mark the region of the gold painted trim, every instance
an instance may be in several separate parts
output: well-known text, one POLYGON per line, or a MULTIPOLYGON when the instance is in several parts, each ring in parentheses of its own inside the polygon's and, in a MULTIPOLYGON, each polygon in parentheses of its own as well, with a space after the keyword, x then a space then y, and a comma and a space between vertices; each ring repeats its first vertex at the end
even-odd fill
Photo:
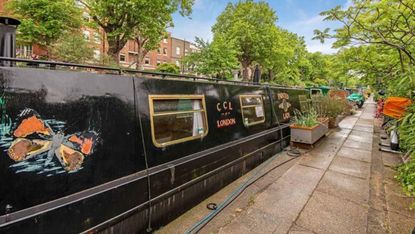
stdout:
POLYGON ((259 124, 265 122, 265 112, 263 99, 262 95, 241 95, 239 96, 240 102, 241 111, 242 117, 242 121, 246 127, 247 127, 259 124), (242 98, 246 98, 247 97, 259 97, 261 101, 261 104, 264 115, 262 118, 262 120, 254 122, 246 123, 244 122, 245 118, 243 112, 244 108, 249 108, 259 106, 261 105, 243 105, 242 98))
POLYGON ((207 135, 209 131, 208 121, 206 109, 205 95, 148 95, 149 101, 149 107, 151 131, 152 141, 155 146, 159 148, 162 148, 167 146, 197 139, 201 139, 207 135), (204 121, 206 125, 206 129, 202 135, 193 136, 175 140, 163 143, 158 143, 155 138, 155 134, 154 117, 158 116, 162 116, 176 114, 193 113, 197 112, 204 112, 204 117, 203 121, 204 121), (187 111, 168 112, 154 113, 154 100, 174 100, 177 99, 189 99, 191 100, 198 99, 202 101, 202 109, 187 111))

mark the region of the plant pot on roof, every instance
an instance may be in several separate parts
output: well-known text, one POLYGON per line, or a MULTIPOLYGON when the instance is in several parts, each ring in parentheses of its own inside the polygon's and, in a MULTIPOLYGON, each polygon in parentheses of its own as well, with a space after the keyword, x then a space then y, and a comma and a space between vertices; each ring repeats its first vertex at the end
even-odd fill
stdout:
POLYGON ((291 141, 306 144, 313 144, 326 134, 328 130, 327 126, 318 121, 318 116, 314 110, 310 110, 310 111, 306 113, 302 113, 297 111, 294 120, 294 124, 290 125, 291 131, 291 141))

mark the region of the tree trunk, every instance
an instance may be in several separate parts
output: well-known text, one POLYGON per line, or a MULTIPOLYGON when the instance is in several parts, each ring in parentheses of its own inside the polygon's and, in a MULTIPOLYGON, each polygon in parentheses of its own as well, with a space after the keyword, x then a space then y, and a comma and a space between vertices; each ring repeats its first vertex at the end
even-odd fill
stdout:
POLYGON ((399 56, 401 67, 402 72, 405 72, 405 68, 402 54, 401 50, 398 49, 399 56))
POLYGON ((119 53, 120 49, 117 48, 117 47, 110 44, 109 43, 108 50, 108 54, 114 61, 115 62, 118 64, 119 64, 119 53))
POLYGON ((116 63, 119 64, 119 53, 125 45, 127 42, 127 40, 119 37, 111 38, 112 37, 107 37, 108 47, 108 55, 113 58, 116 63))
POLYGON ((143 38, 141 36, 137 36, 135 37, 135 41, 137 44, 137 65, 136 69, 139 70, 143 69, 142 68, 142 63, 145 57, 149 51, 146 49, 145 48, 146 45, 149 39, 143 38))
POLYGON ((246 60, 245 60, 241 62, 242 68, 242 73, 243 81, 250 81, 249 70, 250 62, 246 60))

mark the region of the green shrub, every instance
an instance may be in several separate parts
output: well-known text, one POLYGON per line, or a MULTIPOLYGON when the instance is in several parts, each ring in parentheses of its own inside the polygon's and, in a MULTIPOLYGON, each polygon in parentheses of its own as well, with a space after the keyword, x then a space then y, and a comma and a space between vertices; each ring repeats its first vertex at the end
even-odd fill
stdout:
POLYGON ((398 121, 399 125, 398 129, 400 140, 400 146, 406 153, 410 158, 408 163, 403 164, 398 167, 398 175, 395 177, 399 180, 408 196, 415 196, 415 103, 407 109, 407 114, 403 118, 398 121))
POLYGON ((294 119, 294 124, 297 126, 308 127, 312 127, 320 123, 318 121, 318 116, 317 112, 313 109, 311 108, 308 112, 304 113, 302 113, 296 109, 294 119))
POLYGON ((400 165, 398 168, 398 174, 396 177, 400 182, 403 186, 404 190, 408 196, 415 196, 415 160, 411 159, 408 163, 400 165))

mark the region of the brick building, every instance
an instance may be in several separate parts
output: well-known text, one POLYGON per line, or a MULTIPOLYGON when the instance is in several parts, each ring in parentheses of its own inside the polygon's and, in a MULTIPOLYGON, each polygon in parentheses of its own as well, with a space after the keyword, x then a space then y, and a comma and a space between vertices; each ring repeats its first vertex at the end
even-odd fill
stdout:
MULTIPOLYGON (((159 44, 159 48, 155 50, 149 51, 143 60, 141 66, 142 69, 149 70, 155 70, 159 64, 168 63, 173 63, 181 67, 182 72, 184 70, 181 66, 180 61, 183 57, 189 53, 196 51, 197 49, 191 42, 173 37, 168 32, 168 37, 162 40, 159 44)), ((85 40, 89 42, 94 51, 94 57, 99 62, 106 53, 108 49, 108 46, 105 33, 102 29, 94 29, 85 27, 81 29, 85 40)), ((137 65, 138 44, 133 40, 129 40, 119 54, 120 65, 126 67, 135 69, 137 65)), ((36 45, 17 45, 17 49, 16 53, 19 58, 33 58, 34 56, 41 57, 47 55, 47 51, 44 49, 36 45)), ((0 16, 7 16, 7 12, 5 10, 5 2, 10 0, 0 0, 0 16)), ((90 22, 92 20, 87 11, 83 11, 83 18, 86 22, 90 22)), ((76 2, 78 6, 82 7, 84 6, 77 1, 76 2)))
MULTIPOLYGON (((168 33, 168 37, 160 41, 158 49, 149 51, 142 61, 141 68, 147 70, 154 70, 159 64, 166 63, 171 63, 171 43, 172 39, 171 38, 170 33, 168 33)), ((124 48, 120 52, 119 59, 122 66, 133 68, 136 68, 137 64, 138 46, 134 40, 129 40, 124 48)))

